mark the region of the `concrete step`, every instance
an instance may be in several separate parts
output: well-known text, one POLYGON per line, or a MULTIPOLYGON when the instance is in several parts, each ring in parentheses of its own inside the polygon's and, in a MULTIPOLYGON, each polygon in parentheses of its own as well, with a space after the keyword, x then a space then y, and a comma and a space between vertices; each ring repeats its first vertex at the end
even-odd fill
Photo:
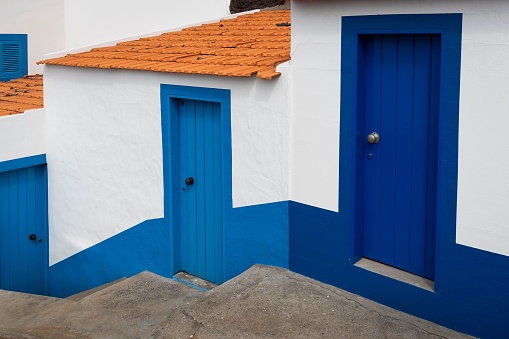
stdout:
MULTIPOLYGON (((143 272, 137 275, 100 289, 76 301, 10 292, 0 293, 0 328, 13 333, 21 333, 41 338, 138 338, 155 326, 165 321, 170 311, 204 293, 182 283, 147 272, 143 272)), ((0 330, 0 339, 3 334, 0 330)))
POLYGON ((202 292, 185 284, 145 272, 107 287, 76 301, 0 291, 0 338, 11 338, 17 334, 19 338, 196 338, 204 339, 243 338, 452 338, 468 338, 468 336, 395 310, 337 288, 280 268, 256 265, 239 276, 206 292, 202 292))
POLYGON ((472 338, 463 334, 385 306, 351 293, 300 275, 285 269, 260 265, 255 265, 245 272, 195 299, 174 309, 165 322, 151 333, 147 333, 145 338, 198 338, 202 339, 243 338, 290 338, 294 339, 325 338, 403 338, 407 339, 436 338, 472 338))
POLYGON ((86 297, 104 289, 122 281, 126 280, 126 276, 106 284, 104 284, 95 288, 90 289, 70 296, 66 298, 66 299, 74 301, 78 301, 86 297))

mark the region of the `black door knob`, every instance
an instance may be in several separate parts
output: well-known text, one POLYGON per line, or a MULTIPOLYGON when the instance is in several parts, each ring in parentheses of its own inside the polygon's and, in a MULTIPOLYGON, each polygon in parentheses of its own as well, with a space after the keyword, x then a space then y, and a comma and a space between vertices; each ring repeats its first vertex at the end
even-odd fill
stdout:
POLYGON ((194 183, 194 178, 190 177, 185 179, 185 184, 188 185, 193 185, 194 183))
POLYGON ((30 240, 36 240, 36 238, 37 238, 35 234, 30 234, 29 237, 30 240))

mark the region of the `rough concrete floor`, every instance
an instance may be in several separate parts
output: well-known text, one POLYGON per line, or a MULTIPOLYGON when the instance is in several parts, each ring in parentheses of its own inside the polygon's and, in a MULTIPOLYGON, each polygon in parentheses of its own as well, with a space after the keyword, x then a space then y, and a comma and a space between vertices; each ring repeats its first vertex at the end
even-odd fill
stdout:
POLYGON ((256 265, 241 275, 204 293, 183 284, 146 272, 114 284, 78 300, 58 299, 4 291, 0 291, 0 338, 200 338, 380 338, 468 338, 465 335, 381 305, 363 298, 283 269, 256 265))

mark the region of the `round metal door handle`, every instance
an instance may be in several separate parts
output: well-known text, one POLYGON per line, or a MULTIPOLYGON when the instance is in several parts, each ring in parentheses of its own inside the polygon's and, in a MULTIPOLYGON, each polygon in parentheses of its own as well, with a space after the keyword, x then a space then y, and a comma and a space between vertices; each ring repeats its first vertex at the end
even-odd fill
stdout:
POLYGON ((380 135, 374 131, 367 136, 367 141, 371 144, 375 144, 379 142, 380 140, 380 135))
POLYGON ((30 234, 29 237, 30 240, 36 240, 37 236, 34 234, 30 234))
POLYGON ((185 179, 185 184, 188 185, 193 185, 194 183, 194 178, 190 177, 185 179))

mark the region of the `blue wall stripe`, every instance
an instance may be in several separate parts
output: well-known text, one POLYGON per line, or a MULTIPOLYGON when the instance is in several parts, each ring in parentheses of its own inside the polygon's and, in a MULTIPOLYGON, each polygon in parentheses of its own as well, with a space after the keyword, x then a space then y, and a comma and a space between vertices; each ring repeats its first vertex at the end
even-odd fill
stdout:
MULTIPOLYGON (((145 270, 170 278, 178 271, 174 269, 172 260, 174 251, 171 241, 171 231, 165 218, 146 221, 51 266, 48 273, 49 296, 64 297, 125 277, 129 277, 145 270)), ((233 209, 224 231, 225 242, 224 271, 225 280, 232 278, 258 263, 288 268, 288 201, 233 209)))
POLYGON ((509 332, 507 317, 509 311, 509 257, 455 244, 445 247, 445 255, 441 263, 441 291, 435 293, 369 271, 354 265, 355 261, 349 259, 351 248, 346 227, 341 227, 343 218, 341 214, 293 202, 289 202, 289 255, 289 266, 290 270, 347 290, 391 307, 465 333, 486 338, 505 338, 509 332))
POLYGON ((65 297, 125 277, 129 277, 145 270, 170 278, 173 274, 171 262, 172 252, 169 229, 164 219, 152 219, 144 222, 104 241, 51 266, 48 273, 48 294, 57 297, 65 297))

